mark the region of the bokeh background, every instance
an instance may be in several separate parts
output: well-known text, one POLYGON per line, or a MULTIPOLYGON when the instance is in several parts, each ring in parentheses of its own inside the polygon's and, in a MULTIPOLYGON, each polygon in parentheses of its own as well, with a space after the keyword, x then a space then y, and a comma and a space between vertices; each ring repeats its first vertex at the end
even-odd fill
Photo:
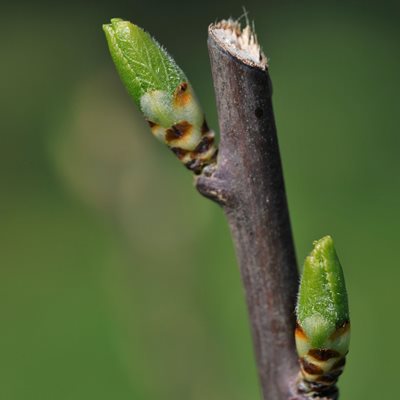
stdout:
MULTIPOLYGON (((196 193, 191 176, 152 136, 121 84, 110 59, 101 28, 112 16, 130 19, 154 34, 170 51, 189 76, 203 104, 211 126, 218 127, 206 43, 207 24, 221 18, 242 15, 243 0, 163 1, 115 1, 87 2, 8 2, 1 4, 0 65, 0 167, 0 398, 6 400, 128 400, 190 399, 227 400, 259 399, 259 394, 245 306, 234 252, 222 210, 196 193)), ((255 22, 260 41, 269 59, 274 88, 274 104, 298 259, 301 264, 315 239, 332 233, 344 267, 350 299, 353 331, 348 364, 340 384, 343 399, 397 399, 399 312, 400 137, 399 133, 400 35, 399 1, 259 1, 249 0, 244 3, 255 22)))

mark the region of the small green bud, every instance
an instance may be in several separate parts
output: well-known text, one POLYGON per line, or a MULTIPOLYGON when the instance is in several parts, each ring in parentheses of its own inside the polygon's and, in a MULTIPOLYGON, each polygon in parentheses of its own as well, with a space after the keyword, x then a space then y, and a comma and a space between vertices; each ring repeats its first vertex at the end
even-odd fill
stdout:
POLYGON ((327 236, 314 243, 314 249, 305 261, 300 286, 296 310, 297 318, 297 326, 295 334, 297 350, 300 360, 302 374, 299 385, 302 392, 309 395, 325 395, 336 390, 335 384, 344 367, 346 354, 348 350, 350 335, 350 326, 347 293, 342 268, 335 250, 332 238, 327 236))
POLYGON ((155 137, 167 144, 170 148, 187 167, 196 173, 200 173, 205 165, 215 162, 216 148, 214 144, 214 133, 208 128, 203 112, 185 75, 168 53, 146 32, 136 25, 118 18, 113 18, 110 24, 102 25, 104 30, 112 58, 119 74, 129 93, 141 110, 149 124, 155 137))
POLYGON ((299 324, 310 339, 310 344, 315 347, 319 347, 323 345, 331 334, 341 325, 349 319, 348 303, 347 294, 342 268, 335 250, 332 238, 327 236, 314 243, 314 249, 305 261, 300 287, 297 306, 297 319, 299 324))

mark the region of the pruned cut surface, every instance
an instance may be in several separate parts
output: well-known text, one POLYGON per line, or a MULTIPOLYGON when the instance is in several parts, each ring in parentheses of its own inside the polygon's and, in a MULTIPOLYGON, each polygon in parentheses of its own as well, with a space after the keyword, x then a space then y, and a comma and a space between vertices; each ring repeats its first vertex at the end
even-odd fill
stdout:
POLYGON ((235 20, 231 19, 219 21, 215 24, 210 25, 209 32, 220 44, 223 48, 235 57, 239 59, 244 63, 264 70, 268 68, 267 59, 260 46, 255 32, 248 23, 242 30, 241 23, 237 20, 235 20))

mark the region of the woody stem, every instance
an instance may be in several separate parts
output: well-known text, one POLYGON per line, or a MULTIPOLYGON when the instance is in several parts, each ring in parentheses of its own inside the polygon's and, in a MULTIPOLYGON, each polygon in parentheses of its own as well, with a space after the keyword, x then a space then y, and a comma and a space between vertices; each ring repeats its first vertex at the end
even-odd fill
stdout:
POLYGON ((274 118, 271 99, 271 83, 266 66, 246 58, 246 53, 235 54, 216 32, 216 26, 212 25, 209 31, 208 44, 217 103, 221 139, 219 148, 218 161, 215 169, 199 176, 196 183, 198 190, 204 195, 221 205, 227 217, 235 245, 246 297, 260 382, 264 400, 303 399, 296 391, 294 382, 299 370, 294 341, 295 317, 295 303, 298 286, 298 274, 274 118))

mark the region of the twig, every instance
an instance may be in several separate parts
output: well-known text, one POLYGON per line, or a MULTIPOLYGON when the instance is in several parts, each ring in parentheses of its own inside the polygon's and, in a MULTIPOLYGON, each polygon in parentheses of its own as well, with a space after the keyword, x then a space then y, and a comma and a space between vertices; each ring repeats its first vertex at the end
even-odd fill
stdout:
POLYGON ((199 191, 221 205, 227 217, 234 240, 247 301, 257 364, 264 400, 302 399, 296 392, 294 381, 299 370, 294 341, 295 317, 295 303, 298 286, 298 275, 275 125, 271 99, 271 84, 267 68, 267 61, 260 49, 255 36, 249 27, 241 30, 238 22, 230 20, 210 26, 208 43, 219 118, 221 140, 219 148, 218 163, 198 177, 196 184, 199 191))

